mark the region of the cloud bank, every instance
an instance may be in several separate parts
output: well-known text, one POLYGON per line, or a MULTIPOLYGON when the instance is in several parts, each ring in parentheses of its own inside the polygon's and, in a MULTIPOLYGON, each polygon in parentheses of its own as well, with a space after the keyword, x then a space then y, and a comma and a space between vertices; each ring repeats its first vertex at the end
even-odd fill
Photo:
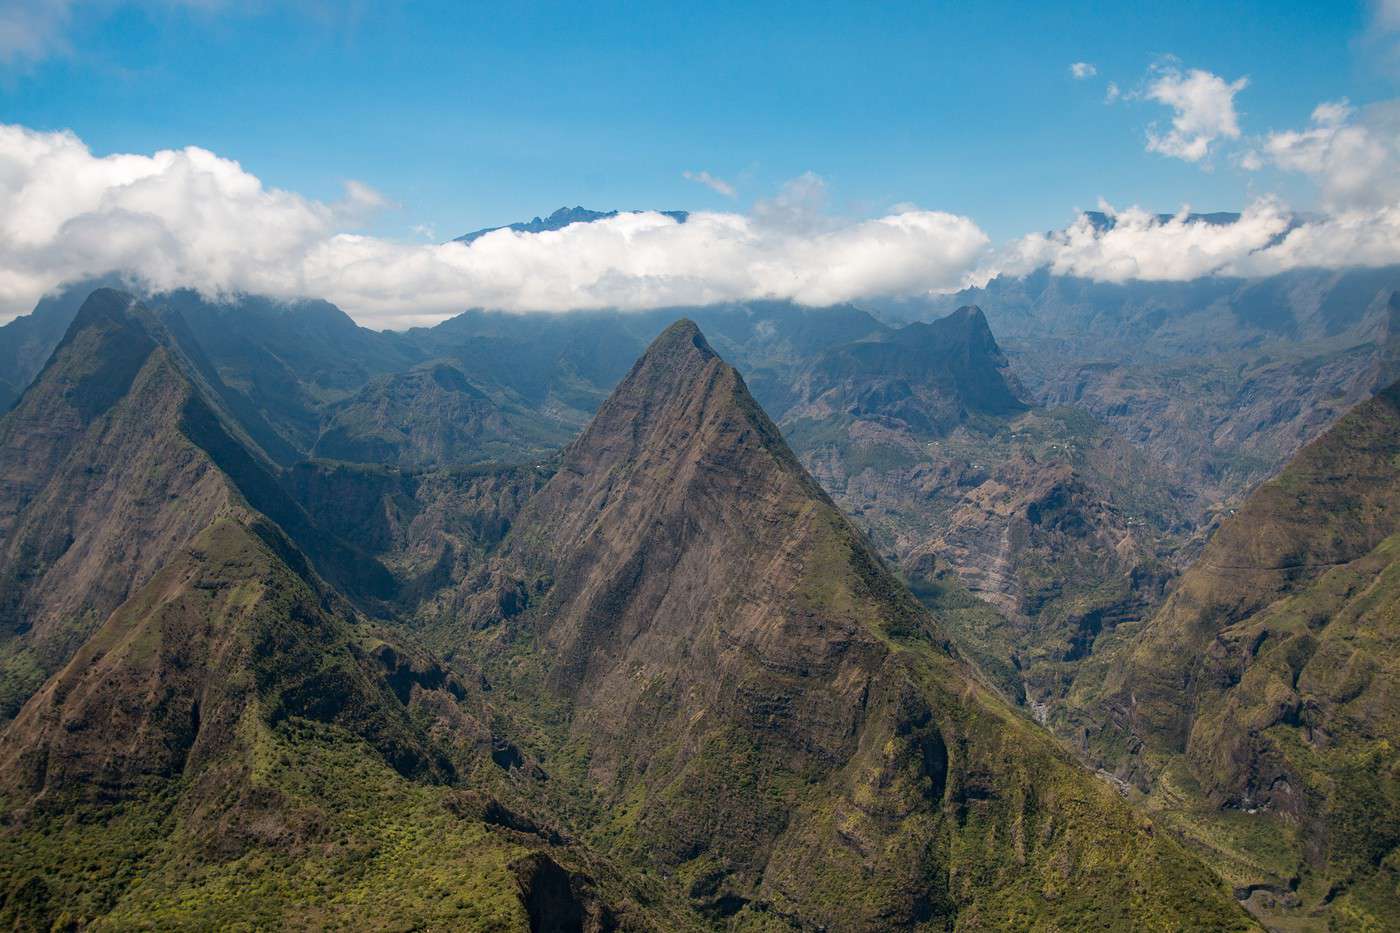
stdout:
POLYGON ((1275 247, 1292 223, 1292 215, 1275 199, 1261 199, 1245 210, 1236 222, 1221 225, 1191 218, 1185 211, 1165 220, 1138 207, 1116 212, 1110 205, 1100 205, 1113 222, 1106 230, 1082 214, 1065 230, 1026 236, 1003 250, 994 264, 996 271, 1022 275, 1044 266, 1054 273, 1112 282, 1135 280, 1177 281, 1218 274, 1249 274, 1247 270, 1275 247))
POLYGON ((500 229, 468 244, 399 241, 347 232, 389 202, 366 185, 348 181, 342 199, 326 203, 267 186, 236 162, 199 148, 96 157, 76 135, 0 125, 0 321, 28 311, 42 295, 63 284, 115 271, 154 291, 188 286, 214 296, 245 292, 281 297, 322 297, 371 327, 397 327, 434 322, 473 306, 525 312, 597 308, 635 309, 779 298, 817 306, 878 296, 910 297, 982 284, 997 274, 1024 274, 1038 268, 1105 281, 1182 280, 1208 275, 1266 275, 1294 268, 1400 264, 1400 113, 1391 104, 1354 111, 1343 102, 1318 106, 1308 127, 1264 136, 1255 153, 1260 162, 1314 178, 1330 212, 1303 221, 1276 197, 1259 197, 1231 224, 1206 223, 1183 213, 1165 219, 1136 207, 1115 211, 1106 227, 1082 215, 1063 230, 1029 235, 995 246, 971 217, 903 205, 872 219, 842 219, 829 214, 823 179, 808 172, 745 212, 695 212, 682 224, 661 214, 640 211, 536 234, 500 229))
POLYGON ((781 297, 809 304, 828 304, 866 296, 956 289, 988 251, 989 239, 972 220, 954 214, 910 209, 868 220, 838 222, 820 213, 822 186, 816 176, 804 177, 751 214, 695 212, 684 225, 657 213, 633 213, 536 235, 499 230, 468 244, 407 243, 342 232, 385 201, 376 191, 352 181, 340 202, 324 203, 265 186, 236 162, 199 148, 97 157, 72 133, 41 133, 17 126, 0 126, 0 305, 10 316, 28 310, 41 295, 63 283, 118 270, 150 289, 193 287, 210 294, 249 292, 285 297, 318 296, 333 301, 364 323, 385 328, 430 322, 475 306, 524 311, 614 307, 627 309, 781 297))

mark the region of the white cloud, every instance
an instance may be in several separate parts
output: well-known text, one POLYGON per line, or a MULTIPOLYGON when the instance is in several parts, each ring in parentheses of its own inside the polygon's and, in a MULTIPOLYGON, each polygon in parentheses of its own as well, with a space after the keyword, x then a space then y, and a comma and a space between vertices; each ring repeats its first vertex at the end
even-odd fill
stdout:
POLYGON ((0 125, 0 307, 11 313, 27 311, 42 293, 64 282, 118 270, 155 289, 189 286, 215 294, 243 291, 279 296, 318 296, 333 301, 364 323, 383 327, 429 322, 474 306, 527 311, 606 307, 638 308, 772 297, 822 304, 881 294, 906 294, 955 289, 988 250, 988 238, 971 219, 942 212, 913 210, 863 221, 838 221, 823 213, 824 183, 814 175, 802 176, 749 214, 700 212, 682 224, 657 213, 632 213, 537 235, 498 230, 468 245, 401 242, 343 232, 385 199, 362 184, 348 183, 344 200, 329 204, 265 186, 237 163, 199 148, 95 157, 76 135, 0 125))
POLYGON ((193 287, 210 294, 249 292, 284 297, 324 297, 372 327, 396 327, 436 321, 472 306, 524 311, 614 307, 632 309, 782 297, 811 305, 954 290, 1003 272, 1020 275, 1037 268, 1106 281, 1182 280, 1209 275, 1261 275, 1300 267, 1400 264, 1400 191, 1386 167, 1395 158, 1393 135, 1384 161, 1350 158, 1368 147, 1339 142, 1350 128, 1364 127, 1372 140, 1393 111, 1354 113, 1342 103, 1319 106, 1307 131, 1269 136, 1260 156, 1318 178, 1335 207, 1329 215, 1303 222, 1274 197, 1257 199, 1234 224, 1209 224, 1182 213, 1164 220, 1138 207, 1116 212, 1106 228, 1082 216, 1063 231, 1022 237, 994 251, 979 225, 967 217, 902 204, 871 220, 840 219, 828 212, 825 181, 808 172, 748 212, 696 212, 683 225, 661 214, 641 211, 534 235, 501 229, 468 244, 398 241, 344 232, 389 201, 368 186, 349 181, 343 199, 330 204, 265 186, 236 162, 199 148, 95 157, 76 135, 0 125, 0 307, 6 316, 27 311, 42 294, 64 283, 117 271, 152 289, 193 287))
POLYGON ((1267 275, 1302 267, 1328 268, 1332 269, 1363 266, 1375 267, 1400 264, 1400 204, 1350 210, 1296 226, 1279 243, 1252 255, 1238 264, 1233 271, 1246 275, 1267 275))
POLYGON ((1241 163, 1252 169, 1270 163, 1286 171, 1302 173, 1316 181, 1324 206, 1338 212, 1400 203, 1400 102, 1395 101, 1374 105, 1357 112, 1345 100, 1320 104, 1313 112, 1308 129, 1270 133, 1259 148, 1246 154, 1241 163))
POLYGON ((1077 80, 1082 80, 1097 76, 1097 67, 1091 63, 1085 62, 1075 62, 1068 66, 1072 77, 1077 80))
POLYGON ((1316 219, 1302 221, 1274 197, 1264 197, 1250 204, 1233 223, 1223 224, 1191 219, 1185 209, 1166 220, 1137 207, 1118 212, 1104 205, 1114 222, 1103 229, 1081 214, 1066 230, 1026 236, 1005 246, 969 279, 980 284, 999 274, 1022 275, 1043 267, 1054 273, 1110 282, 1145 281, 1184 281, 1211 275, 1255 277, 1301 268, 1332 269, 1400 264, 1400 204, 1350 210, 1316 219))
POLYGON ((1209 154, 1212 143, 1221 138, 1237 139, 1240 135, 1234 97, 1248 85, 1248 78, 1241 78, 1229 83, 1219 76, 1200 69, 1192 69, 1184 74, 1176 68, 1168 66, 1156 69, 1156 76, 1146 87, 1143 96, 1172 108, 1174 112, 1170 130, 1162 134, 1151 128, 1148 133, 1148 150, 1192 162, 1200 162, 1209 154))
POLYGON ((703 170, 698 172, 686 171, 682 173, 684 178, 702 185, 726 197, 733 198, 738 194, 733 185, 726 181, 713 175, 709 172, 703 170))
POLYGON ((1166 220, 1137 206, 1120 212, 1107 205, 1100 206, 1114 221, 1106 230, 1097 226, 1083 213, 1063 231, 1025 236, 1004 249, 991 270, 1020 275, 1045 266, 1055 273, 1114 282, 1133 280, 1183 280, 1229 271, 1286 231, 1291 220, 1287 211, 1273 199, 1264 199, 1245 210, 1236 224, 1213 224, 1189 218, 1185 210, 1166 220))
POLYGON ((775 196, 757 201, 753 208, 753 215, 767 227, 798 231, 806 230, 811 231, 819 230, 833 222, 827 212, 828 194, 826 181, 815 173, 810 171, 786 182, 775 196))

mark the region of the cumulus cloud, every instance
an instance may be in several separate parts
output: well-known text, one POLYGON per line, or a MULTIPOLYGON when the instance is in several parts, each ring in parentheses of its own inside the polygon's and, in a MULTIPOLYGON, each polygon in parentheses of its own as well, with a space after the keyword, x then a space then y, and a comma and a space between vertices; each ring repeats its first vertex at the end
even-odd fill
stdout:
POLYGON ((1268 275, 1303 267, 1335 269, 1353 267, 1375 267, 1400 264, 1400 206, 1390 205, 1375 208, 1350 210, 1294 226, 1281 241, 1242 260, 1232 271, 1249 276, 1268 275))
POLYGON ((1192 218, 1186 210, 1165 219, 1138 207, 1116 212, 1110 205, 1100 205, 1112 222, 1104 227, 1082 213, 1064 230, 1026 236, 1003 250, 992 268, 1012 274, 1023 274, 1045 266, 1054 273, 1114 282, 1133 280, 1184 280, 1233 270, 1253 254, 1265 248, 1288 229, 1291 217, 1281 204, 1271 198, 1255 202, 1232 224, 1216 224, 1192 218))
POLYGON ((1077 80, 1082 80, 1097 76, 1097 67, 1091 63, 1081 61, 1072 63, 1069 68, 1072 77, 1077 80))
POLYGON ((630 213, 535 235, 500 229, 469 244, 402 242, 344 232, 386 200, 367 186, 349 182, 343 200, 329 204, 268 187, 236 162, 199 148, 95 157, 77 136, 0 125, 0 306, 11 314, 27 310, 41 294, 65 282, 119 270, 152 290, 188 286, 213 294, 243 291, 284 297, 317 296, 334 301, 362 322, 384 327, 429 322, 474 306, 526 311, 608 307, 639 308, 782 297, 814 305, 884 294, 911 294, 955 289, 987 253, 989 239, 970 218, 934 211, 907 210, 868 220, 838 221, 822 213, 826 188, 816 175, 802 176, 748 214, 700 211, 682 225, 659 213, 630 213))
POLYGON ((1209 154, 1212 143, 1219 139, 1238 139, 1240 134, 1234 97, 1248 85, 1248 79, 1243 77, 1231 82, 1202 69, 1192 69, 1184 73, 1174 67, 1166 66, 1155 69, 1155 75, 1141 95, 1170 107, 1174 112, 1170 130, 1161 134, 1154 128, 1148 131, 1148 150, 1190 162, 1200 162, 1209 154))
POLYGON ((1345 100, 1320 104, 1312 113, 1310 125, 1304 129, 1270 133, 1259 148, 1246 153, 1240 163, 1251 170, 1270 163, 1286 171, 1304 173, 1316 182, 1324 205, 1332 210, 1343 211, 1384 206, 1400 202, 1400 102, 1394 101, 1373 105, 1357 112, 1345 100))
POLYGON ((339 201, 323 202, 266 186, 236 162, 199 148, 96 156, 74 135, 0 124, 0 319, 29 310, 41 295, 65 283, 116 272, 153 291, 189 286, 211 295, 247 292, 279 297, 324 297, 370 326, 393 327, 434 322, 471 306, 520 311, 617 307, 631 309, 775 298, 814 305, 951 291, 1001 273, 1024 274, 1038 268, 1105 281, 1184 280, 1209 275, 1266 275, 1294 268, 1400 264, 1400 193, 1394 180, 1395 136, 1383 137, 1383 158, 1346 135, 1356 127, 1379 139, 1391 112, 1355 112, 1342 102, 1319 106, 1308 129, 1266 138, 1258 157, 1316 178, 1334 209, 1318 218, 1302 219, 1275 197, 1259 198, 1233 223, 1209 223, 1184 211, 1166 219, 1138 207, 1117 211, 1105 205, 1111 224, 1081 215, 1064 230, 1021 237, 994 250, 986 234, 968 217, 901 204, 872 219, 842 219, 828 211, 826 183, 808 172, 747 212, 695 212, 683 224, 656 212, 634 212, 533 235, 501 228, 468 244, 394 240, 348 232, 390 202, 376 190, 352 180, 339 201))
POLYGON ((725 180, 713 175, 707 171, 703 170, 698 172, 686 171, 682 173, 684 178, 702 185, 726 197, 733 198, 738 194, 735 187, 725 180))
POLYGON ((1112 222, 1104 227, 1082 213, 1066 230, 1026 236, 1003 247, 970 280, 981 284, 998 274, 1023 275, 1042 267, 1059 274, 1110 282, 1145 281, 1184 281, 1211 275, 1257 277, 1302 268, 1333 269, 1400 264, 1400 204, 1350 210, 1313 219, 1302 220, 1275 197, 1263 197, 1250 204, 1233 223, 1219 223, 1192 217, 1186 209, 1166 219, 1137 207, 1118 212, 1103 204, 1112 222))

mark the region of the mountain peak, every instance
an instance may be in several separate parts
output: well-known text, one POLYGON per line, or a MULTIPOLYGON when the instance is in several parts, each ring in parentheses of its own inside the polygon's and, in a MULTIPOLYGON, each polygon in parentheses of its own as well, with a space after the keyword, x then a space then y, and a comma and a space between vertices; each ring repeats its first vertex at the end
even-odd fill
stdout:
POLYGON ((693 320, 683 318, 673 323, 654 340, 600 409, 584 433, 568 448, 563 465, 566 471, 599 475, 601 471, 643 462, 654 463, 665 471, 688 469, 697 465, 738 458, 741 448, 758 448, 805 476, 776 427, 751 396, 739 372, 717 355, 693 320))
POLYGON ((694 323, 683 318, 660 335, 601 409, 545 486, 523 509, 488 567, 463 582, 453 631, 433 637, 489 645, 485 665, 505 696, 565 714, 569 760, 585 764, 552 780, 585 784, 602 808, 630 806, 623 845, 664 872, 707 878, 689 889, 697 909, 717 917, 751 902, 771 916, 775 904, 799 926, 851 929, 916 928, 933 915, 987 917, 975 907, 954 902, 940 885, 962 873, 961 854, 1025 832, 1023 801, 1034 799, 1073 849, 1026 846, 1023 879, 997 880, 1039 893, 1049 872, 1109 846, 1140 866, 1157 861, 1156 842, 1110 788, 1073 769, 1052 744, 983 694, 948 648, 937 619, 919 604, 798 462, 733 367, 716 355, 694 323), (1075 803, 1091 798, 1092 823, 1081 825, 1061 801, 1070 786, 1075 803), (828 892, 854 877, 860 892, 817 901, 808 892, 828 892), (1034 762, 1026 770, 1004 766, 1008 748, 1034 762), (522 664, 533 644, 548 648, 522 664))
POLYGON ((681 318, 670 325, 655 338, 639 361, 639 365, 653 357, 661 357, 670 358, 698 353, 701 358, 708 359, 717 356, 696 323, 688 318, 681 318))
POLYGON ((974 304, 972 305, 963 305, 958 308, 948 316, 949 319, 958 320, 965 320, 971 322, 978 322, 983 325, 987 324, 986 318, 984 313, 980 306, 974 304))
MULTIPOLYGON (((571 208, 567 206, 560 207, 546 217, 535 216, 529 221, 513 223, 506 225, 480 229, 455 238, 453 242, 469 244, 489 233, 504 230, 531 234, 559 230, 576 223, 590 223, 615 217, 622 213, 640 213, 640 211, 596 211, 577 205, 571 208)), ((689 217, 689 211, 656 211, 674 220, 678 223, 685 223, 689 217)))
POLYGON ((76 330, 95 322, 105 320, 124 322, 127 318, 127 312, 135 305, 136 299, 130 294, 107 286, 95 290, 82 302, 69 330, 76 330))

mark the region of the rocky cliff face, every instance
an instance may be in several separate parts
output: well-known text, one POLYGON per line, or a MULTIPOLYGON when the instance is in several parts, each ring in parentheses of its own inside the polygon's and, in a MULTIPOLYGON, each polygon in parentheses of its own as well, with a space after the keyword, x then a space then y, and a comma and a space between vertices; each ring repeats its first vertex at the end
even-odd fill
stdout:
POLYGON ((952 612, 949 635, 982 665, 1007 694, 1039 706, 1063 694, 1077 660, 1092 653, 1100 634, 1156 605, 1174 569, 1174 554, 1191 530, 1168 474, 1104 425, 1074 410, 1032 408, 1020 400, 1020 390, 979 309, 966 308, 930 324, 918 324, 832 350, 801 379, 805 399, 782 416, 783 430, 809 469, 936 609, 954 610, 962 587, 995 606, 1005 620, 989 622, 982 613, 952 612))
POLYGON ((131 311, 131 299, 114 291, 98 291, 84 304, 69 333, 38 380, 0 423, 0 471, 4 488, 0 516, 0 654, 4 659, 4 716, 9 718, 46 676, 58 670, 119 604, 148 581, 171 555, 229 507, 232 492, 208 459, 178 428, 189 406, 198 404, 186 379, 131 311))
POLYGON ((1262 485, 1220 529, 1154 619, 1116 652, 1097 704, 1108 725, 1091 743, 1121 765, 1134 760, 1143 786, 1184 796, 1198 811, 1194 833, 1213 833, 1233 812, 1248 828, 1236 826, 1221 849, 1238 884, 1285 893, 1273 902, 1284 913, 1388 926, 1400 916, 1394 861, 1399 849, 1400 762, 1392 745, 1400 719, 1400 628, 1400 383, 1353 410, 1294 459, 1279 477, 1262 485), (1192 775, 1182 792, 1182 773, 1192 775))
POLYGON ((830 350, 817 359, 797 383, 801 402, 783 414, 785 422, 839 413, 886 422, 917 435, 938 436, 977 416, 1006 417, 1028 409, 1010 380, 1006 362, 979 308, 965 307, 928 325, 919 323, 830 350))
POLYGON ((683 321, 664 331, 565 455, 554 478, 524 508, 488 570, 463 585, 458 619, 436 638, 478 658, 497 690, 517 699, 516 714, 538 723, 534 748, 555 787, 587 799, 584 833, 618 856, 664 866, 681 880, 698 910, 742 924, 768 918, 857 929, 951 922, 996 926, 1029 909, 1064 923, 1081 911, 1106 909, 1123 919, 1172 916, 1228 926, 1245 922, 1186 856, 1126 810, 1110 787, 1084 774, 976 681, 971 669, 950 655, 939 622, 918 604, 800 465, 732 368, 715 355, 694 325, 683 321), (1147 898, 1117 888, 1129 875, 1139 879, 1147 898), (1052 882, 1061 893, 1047 906, 1040 891, 1052 882))

